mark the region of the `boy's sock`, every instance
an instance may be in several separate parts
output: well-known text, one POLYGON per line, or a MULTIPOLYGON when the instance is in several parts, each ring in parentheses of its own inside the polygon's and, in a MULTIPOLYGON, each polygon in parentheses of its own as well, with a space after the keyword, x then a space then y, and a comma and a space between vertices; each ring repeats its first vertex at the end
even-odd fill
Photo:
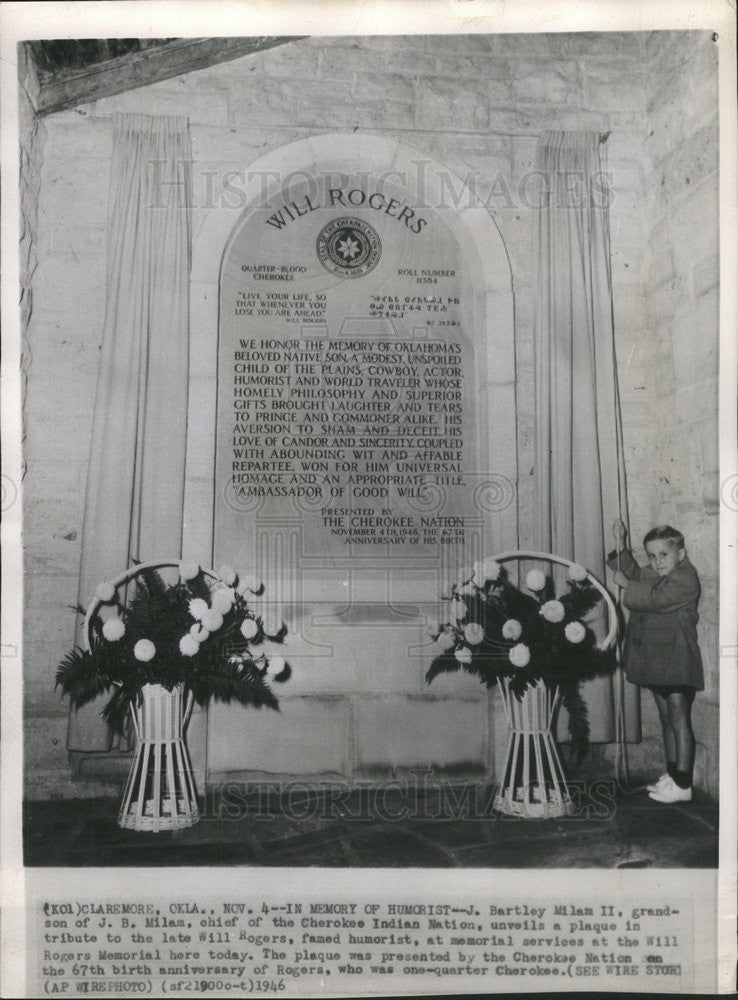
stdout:
POLYGON ((672 777, 674 781, 680 788, 685 789, 691 787, 692 781, 690 772, 686 771, 680 771, 675 768, 672 777))
POLYGON ((667 761, 666 769, 669 776, 676 781, 675 774, 677 770, 675 761, 667 761))

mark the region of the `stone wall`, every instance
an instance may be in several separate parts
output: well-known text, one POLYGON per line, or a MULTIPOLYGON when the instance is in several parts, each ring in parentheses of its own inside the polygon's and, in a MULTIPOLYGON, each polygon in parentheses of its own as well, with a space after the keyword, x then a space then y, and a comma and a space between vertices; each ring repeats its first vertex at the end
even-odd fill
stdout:
MULTIPOLYGON (((613 191, 611 214, 614 297, 634 527, 668 516, 683 525, 708 588, 716 573, 716 548, 707 526, 715 522, 709 483, 714 414, 693 426, 689 377, 698 370, 711 385, 715 375, 690 362, 689 319, 710 321, 710 246, 686 275, 677 258, 684 240, 678 226, 670 224, 658 191, 667 190, 693 233, 700 225, 690 221, 707 197, 709 179, 686 181, 679 160, 679 115, 672 110, 671 131, 657 127, 676 91, 666 86, 657 67, 670 68, 692 103, 694 143, 709 126, 715 104, 705 80, 714 69, 708 61, 686 79, 679 76, 679 58, 691 58, 698 36, 688 32, 679 37, 613 34, 342 38, 303 40, 47 117, 40 197, 33 315, 29 327, 30 356, 25 524, 27 587, 26 673, 28 793, 36 797, 90 794, 92 778, 71 780, 65 751, 66 709, 53 690, 53 669, 72 638, 69 605, 75 600, 84 486, 105 295, 105 226, 113 115, 117 111, 189 115, 194 153, 194 236, 196 247, 215 203, 233 206, 234 225, 244 201, 244 171, 262 155, 295 139, 332 131, 365 131, 394 137, 442 162, 469 184, 490 210, 505 240, 513 275, 517 361, 518 449, 521 548, 532 542, 534 481, 531 209, 528 182, 541 129, 591 129, 611 133, 606 147, 613 191), (659 416, 659 464, 680 452, 685 479, 655 477, 651 451, 654 405, 671 391, 665 379, 652 391, 640 389, 652 368, 652 353, 672 359, 683 408, 659 416), (685 454, 679 428, 688 418, 690 446, 685 454), (664 296, 665 284, 680 282, 678 294, 664 296), (654 169, 663 170, 664 189, 654 183, 654 169), (695 509, 676 509, 688 500, 695 509)), ((189 441, 185 519, 193 551, 209 547, 212 492, 207 434, 189 441)), ((197 334, 211 324, 217 302, 193 296, 191 408, 201 426, 214 414, 213 369, 215 345, 197 334)), ((431 694, 421 688, 407 699, 420 703, 418 718, 439 698, 438 725, 448 727, 463 699, 479 714, 481 693, 450 685, 431 694)), ((481 758, 491 767, 500 727, 492 724, 481 751, 475 733, 457 726, 448 759, 481 758)), ((202 717, 189 737, 199 768, 204 761, 202 717)), ((704 642, 717 642, 709 612, 705 617, 704 642)), ((647 716, 647 736, 655 737, 655 719, 647 716)), ((714 162, 708 142, 699 162, 714 162)), ((377 752, 390 766, 389 743, 377 752)), ((464 197, 450 180, 449 199, 464 197)))
MULTIPOLYGON (((719 499, 718 452, 718 167, 717 69, 718 47, 709 32, 660 32, 646 38, 648 129, 644 144, 646 175, 642 270, 645 331, 630 330, 620 346, 622 388, 629 476, 631 521, 637 553, 642 556, 641 538, 651 525, 668 523, 684 532, 688 553, 702 580, 699 635, 705 668, 705 691, 696 698, 693 714, 697 740, 696 781, 715 796, 718 790, 718 543, 719 499)), ((648 731, 657 735, 640 750, 651 756, 660 754, 658 732, 649 698, 643 701, 649 717, 648 731)))
MULTIPOLYGON (((34 108, 39 90, 39 84, 33 64, 28 58, 24 45, 18 45, 20 168, 19 204, 20 210, 20 244, 19 251, 20 273, 20 315, 22 330, 27 331, 33 308, 33 277, 38 263, 37 248, 38 209, 44 148, 45 128, 43 122, 35 117, 34 108)), ((29 343, 25 339, 23 374, 25 396, 25 375, 30 359, 29 343)))

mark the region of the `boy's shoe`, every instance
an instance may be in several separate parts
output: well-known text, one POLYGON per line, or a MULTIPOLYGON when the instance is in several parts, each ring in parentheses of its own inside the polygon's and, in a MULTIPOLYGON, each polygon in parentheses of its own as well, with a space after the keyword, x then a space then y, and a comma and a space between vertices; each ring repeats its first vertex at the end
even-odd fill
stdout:
POLYGON ((649 797, 658 802, 665 803, 688 802, 692 800, 692 790, 691 786, 687 788, 680 788, 669 775, 666 780, 657 790, 649 792, 649 797))
POLYGON ((646 785, 646 789, 648 792, 659 791, 665 783, 670 777, 668 773, 663 773, 656 781, 646 785))

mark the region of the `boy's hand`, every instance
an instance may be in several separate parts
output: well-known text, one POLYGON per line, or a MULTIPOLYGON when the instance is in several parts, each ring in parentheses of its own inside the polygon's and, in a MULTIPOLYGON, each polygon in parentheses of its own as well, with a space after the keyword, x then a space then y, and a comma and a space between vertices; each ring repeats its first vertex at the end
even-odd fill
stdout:
POLYGON ((617 586, 623 588, 627 586, 629 581, 625 574, 619 570, 614 573, 614 581, 617 586))
POLYGON ((612 529, 618 550, 623 550, 625 546, 625 539, 627 535, 627 530, 623 521, 619 519, 615 519, 612 529))

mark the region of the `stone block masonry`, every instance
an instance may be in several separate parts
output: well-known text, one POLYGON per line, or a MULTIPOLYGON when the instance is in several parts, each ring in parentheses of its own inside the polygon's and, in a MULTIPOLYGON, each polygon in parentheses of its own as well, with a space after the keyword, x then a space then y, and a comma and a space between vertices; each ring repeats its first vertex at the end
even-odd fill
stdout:
MULTIPOLYGON (((271 774, 295 774, 295 761, 300 761, 300 775, 309 776, 328 774, 348 776, 352 773, 351 746, 351 707, 348 699, 337 696, 316 696, 301 698, 282 698, 277 727, 275 723, 275 713, 267 709, 249 711, 245 753, 242 767, 244 771, 271 774), (275 740, 275 728, 279 735, 275 740)), ((234 770, 234 760, 231 747, 220 743, 217 733, 230 731, 227 724, 219 725, 219 718, 236 712, 239 719, 243 719, 243 710, 238 707, 217 704, 211 707, 209 723, 211 735, 208 765, 212 773, 234 770)))

